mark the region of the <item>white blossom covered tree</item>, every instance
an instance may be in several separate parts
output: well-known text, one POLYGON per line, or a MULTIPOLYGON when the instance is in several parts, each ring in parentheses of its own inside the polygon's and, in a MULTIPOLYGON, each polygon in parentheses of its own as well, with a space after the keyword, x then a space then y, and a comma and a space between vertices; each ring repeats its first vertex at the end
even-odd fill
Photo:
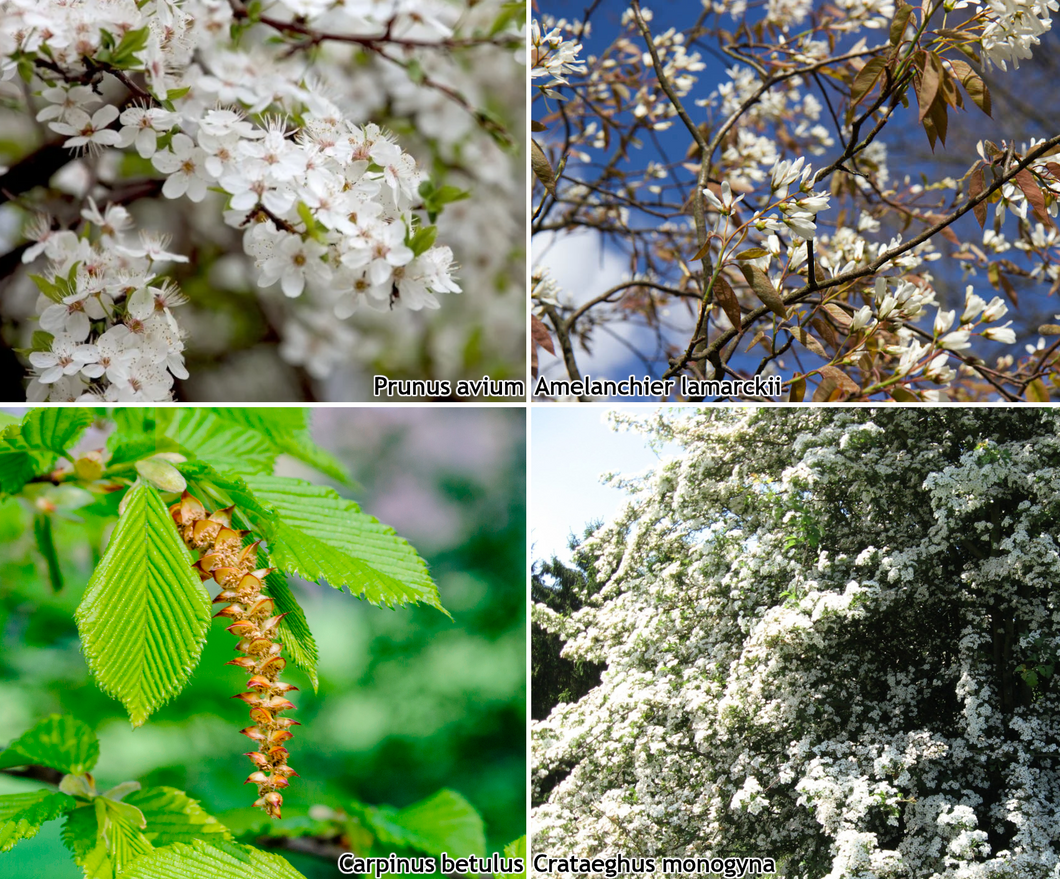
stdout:
POLYGON ((680 444, 680 454, 626 484, 633 495, 627 508, 583 545, 595 558, 601 591, 569 617, 535 606, 535 620, 565 638, 564 656, 607 664, 600 685, 574 704, 561 704, 533 728, 533 851, 557 855, 775 857, 781 875, 803 879, 987 879, 1060 877, 1060 698, 1054 677, 1060 641, 1060 416, 1044 409, 718 409, 687 416, 658 415, 640 424, 651 436, 680 444))
POLYGON ((4 339, 22 358, 31 400, 170 400, 176 380, 190 379, 192 399, 370 398, 372 374, 431 379, 522 376, 522 211, 518 153, 524 73, 522 3, 401 0, 361 3, 299 0, 4 0, 0 4, 0 234, 4 339), (450 313, 431 320, 424 313, 447 308, 450 313))

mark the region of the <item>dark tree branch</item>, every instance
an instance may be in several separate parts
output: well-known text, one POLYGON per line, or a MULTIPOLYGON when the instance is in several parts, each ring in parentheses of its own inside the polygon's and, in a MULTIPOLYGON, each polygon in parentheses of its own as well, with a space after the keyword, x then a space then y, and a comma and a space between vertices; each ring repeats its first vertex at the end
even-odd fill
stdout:
POLYGON ((0 769, 0 773, 14 777, 25 778, 57 786, 65 775, 60 771, 50 767, 36 765, 24 766, 26 767, 0 769))

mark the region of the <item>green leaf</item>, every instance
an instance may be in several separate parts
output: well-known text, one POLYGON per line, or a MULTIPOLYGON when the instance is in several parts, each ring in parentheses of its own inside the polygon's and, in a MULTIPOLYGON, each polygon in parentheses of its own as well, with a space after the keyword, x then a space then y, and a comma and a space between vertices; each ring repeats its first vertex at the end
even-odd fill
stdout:
POLYGON ((264 408, 241 407, 213 410, 218 417, 230 423, 238 424, 259 434, 275 449, 307 464, 339 482, 352 485, 352 480, 345 466, 328 452, 320 447, 311 439, 307 411, 299 408, 264 408))
POLYGON ((525 866, 527 857, 526 840, 525 835, 508 844, 504 849, 504 856, 511 858, 517 858, 522 859, 524 866, 524 871, 520 873, 497 874, 515 877, 525 877, 525 866))
POLYGON ((21 424, 7 424, 0 433, 0 493, 16 493, 37 474, 52 468, 56 454, 65 454, 93 419, 92 410, 83 408, 34 408, 23 418, 21 424))
POLYGON ((390 528, 361 512, 354 502, 343 499, 332 489, 314 486, 301 480, 266 476, 247 476, 246 481, 258 498, 276 508, 277 520, 263 527, 273 563, 288 572, 341 589, 345 587, 374 604, 393 608, 412 602, 425 603, 447 613, 441 605, 437 589, 430 577, 425 563, 411 546, 390 528))
POLYGON ((39 465, 38 458, 26 450, 21 440, 17 426, 10 426, 0 433, 0 494, 16 494, 35 476, 39 469, 43 470, 47 465, 39 465))
POLYGON ((0 853, 6 852, 13 848, 18 841, 34 837, 39 831, 43 824, 74 809, 77 804, 75 799, 63 793, 54 793, 42 790, 26 794, 17 794, 0 796, 0 853))
POLYGON ((93 802, 93 807, 79 808, 67 814, 61 836, 63 843, 73 853, 75 862, 81 866, 87 879, 112 879, 136 859, 152 850, 152 846, 138 825, 143 818, 137 811, 123 803, 111 801, 104 797, 97 797, 93 802))
POLYGON ((418 229, 409 242, 409 246, 416 257, 426 252, 435 242, 437 235, 437 227, 433 225, 429 225, 418 229))
POLYGON ((58 454, 65 454, 95 418, 92 408, 76 408, 65 407, 61 408, 34 408, 22 420, 21 435, 28 448, 53 451, 58 454))
POLYGON ((231 839, 230 831, 184 792, 170 787, 153 787, 131 793, 123 801, 138 808, 146 820, 145 838, 155 846, 159 847, 179 842, 191 842, 206 835, 218 835, 222 838, 231 839))
POLYGON ((485 857, 485 838, 484 823, 480 815, 468 801, 458 793, 445 789, 428 798, 398 811, 393 818, 394 822, 409 831, 415 841, 415 847, 430 854, 439 855, 444 851, 455 857, 474 855, 485 857))
POLYGON ((62 591, 63 579, 55 546, 51 515, 42 512, 36 514, 34 518, 34 532, 38 549, 45 561, 48 569, 49 581, 54 592, 62 591))
POLYGON ((157 491, 147 484, 131 487, 126 496, 126 507, 114 531, 105 554, 91 578, 82 601, 75 614, 88 664, 102 689, 123 702, 135 727, 141 725, 154 710, 182 689, 198 660, 210 621, 210 599, 191 568, 192 560, 157 491))
POLYGON ((133 60, 133 56, 145 48, 151 31, 147 26, 139 29, 128 31, 124 34, 121 41, 112 53, 112 62, 117 66, 122 66, 133 60))
MULTIPOLYGON (((223 417, 223 410, 218 410, 218 415, 207 408, 166 410, 173 417, 161 432, 174 440, 190 455, 208 461, 216 468, 242 474, 253 472, 271 472, 276 458, 277 449, 273 447, 256 431, 249 431, 240 423, 223 417)), ((159 413, 159 424, 163 423, 163 416, 159 413)))
POLYGON ((107 463, 108 468, 112 469, 144 459, 163 452, 177 452, 179 447, 176 442, 166 437, 161 437, 154 434, 137 434, 130 436, 119 430, 108 438, 107 446, 111 453, 107 463))
POLYGON ((42 765, 70 774, 80 775, 90 771, 99 759, 99 745, 94 732, 84 723, 70 716, 54 714, 41 721, 13 742, 0 755, 0 768, 27 765, 42 765))
POLYGON ((122 873, 121 879, 260 879, 305 879, 302 875, 281 857, 263 852, 248 846, 229 844, 224 846, 198 841, 190 844, 179 843, 159 848, 143 856, 122 873))

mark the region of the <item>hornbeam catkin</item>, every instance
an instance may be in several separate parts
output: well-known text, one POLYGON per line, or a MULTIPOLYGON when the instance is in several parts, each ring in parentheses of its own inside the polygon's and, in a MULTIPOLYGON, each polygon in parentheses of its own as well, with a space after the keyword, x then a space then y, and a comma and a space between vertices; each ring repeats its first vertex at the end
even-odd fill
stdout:
POLYGON ((282 803, 280 789, 288 787, 290 777, 298 774, 287 765, 288 751, 284 744, 293 736, 289 729, 299 722, 281 716, 282 712, 296 708, 284 695, 298 688, 277 679, 287 663, 281 655, 282 645, 276 638, 279 623, 286 614, 273 615, 274 601, 261 593, 262 583, 273 568, 256 569, 259 541, 244 547, 243 542, 249 532, 231 529, 232 506, 209 514, 196 498, 184 491, 180 500, 169 509, 187 546, 201 555, 195 566, 204 582, 213 578, 222 589, 213 601, 227 604, 214 616, 229 618, 233 622, 226 628, 240 639, 236 647, 241 656, 227 663, 240 667, 249 674, 248 691, 235 696, 250 706, 250 718, 255 724, 240 731, 255 742, 258 749, 246 754, 257 767, 245 782, 257 785, 259 797, 254 804, 263 808, 270 817, 280 818, 282 803))

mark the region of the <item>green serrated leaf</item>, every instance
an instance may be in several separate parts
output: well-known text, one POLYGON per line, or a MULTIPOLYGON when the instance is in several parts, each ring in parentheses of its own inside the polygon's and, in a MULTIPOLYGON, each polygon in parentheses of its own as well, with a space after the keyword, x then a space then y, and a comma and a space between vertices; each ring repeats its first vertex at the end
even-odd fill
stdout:
POLYGON ((339 482, 353 486, 353 481, 344 465, 312 440, 309 430, 308 411, 298 408, 266 408, 241 407, 214 410, 216 416, 230 423, 238 424, 258 433, 275 449, 305 463, 339 482))
POLYGON ((70 774, 80 775, 90 771, 98 759, 99 747, 95 734, 86 724, 70 716, 54 714, 41 721, 13 742, 0 755, 0 768, 27 765, 42 765, 70 774))
POLYGON ((54 592, 62 591, 63 580, 55 545, 53 531, 51 514, 41 512, 36 514, 34 518, 34 532, 38 549, 45 561, 48 571, 49 582, 54 592))
POLYGON ((443 789, 430 797, 398 811, 393 818, 394 822, 409 831, 415 841, 415 847, 429 854, 438 855, 444 852, 461 856, 475 855, 485 857, 485 833, 483 820, 477 811, 464 797, 452 790, 443 789))
POLYGON ((436 586, 430 578, 426 564, 411 546, 390 528, 361 512, 355 503, 344 499, 331 489, 315 486, 301 480, 266 476, 247 476, 246 481, 257 496, 277 510, 277 520, 266 528, 272 562, 284 570, 314 581, 326 582, 338 589, 345 587, 374 604, 393 608, 414 602, 428 604, 448 614, 442 607, 436 586))
POLYGON ((224 419, 222 410, 198 409, 164 410, 173 416, 162 428, 163 414, 159 413, 160 431, 175 441, 191 456, 208 461, 220 470, 242 474, 256 472, 271 472, 277 455, 277 450, 255 431, 247 431, 237 422, 224 419))
POLYGON ((178 444, 167 437, 158 436, 154 434, 126 434, 119 429, 107 439, 107 447, 111 454, 107 462, 108 469, 112 469, 164 452, 176 452, 179 448, 178 444))
POLYGON ((96 416, 91 408, 50 407, 33 409, 23 419, 21 429, 21 437, 29 448, 37 450, 47 450, 57 453, 65 453, 74 445, 87 426, 91 424, 96 416))
POLYGON ((102 689, 124 703, 134 727, 141 725, 154 710, 182 689, 198 660, 210 621, 210 600, 191 568, 192 560, 156 489, 142 483, 128 490, 125 509, 114 531, 104 556, 97 567, 75 614, 89 667, 102 689))
POLYGON ((33 838, 39 831, 43 824, 73 810, 78 803, 75 799, 63 793, 54 793, 42 790, 26 794, 17 794, 0 796, 0 853, 6 852, 13 848, 20 840, 33 838))
POLYGON ((145 837, 155 848, 181 842, 191 842, 206 835, 217 835, 221 838, 231 839, 231 832, 214 817, 205 811, 198 802, 182 791, 169 787, 152 787, 131 793, 125 798, 125 802, 138 808, 146 821, 145 837))
POLYGON ((305 879, 302 875, 283 858, 246 846, 238 846, 234 844, 221 845, 197 841, 193 843, 179 843, 157 848, 136 861, 122 875, 122 879, 305 879))
POLYGON ((517 858, 522 860, 524 865, 524 870, 519 873, 508 873, 496 874, 514 877, 525 877, 525 867, 527 856, 526 837, 525 835, 505 846, 504 851, 505 856, 511 858, 517 858))

